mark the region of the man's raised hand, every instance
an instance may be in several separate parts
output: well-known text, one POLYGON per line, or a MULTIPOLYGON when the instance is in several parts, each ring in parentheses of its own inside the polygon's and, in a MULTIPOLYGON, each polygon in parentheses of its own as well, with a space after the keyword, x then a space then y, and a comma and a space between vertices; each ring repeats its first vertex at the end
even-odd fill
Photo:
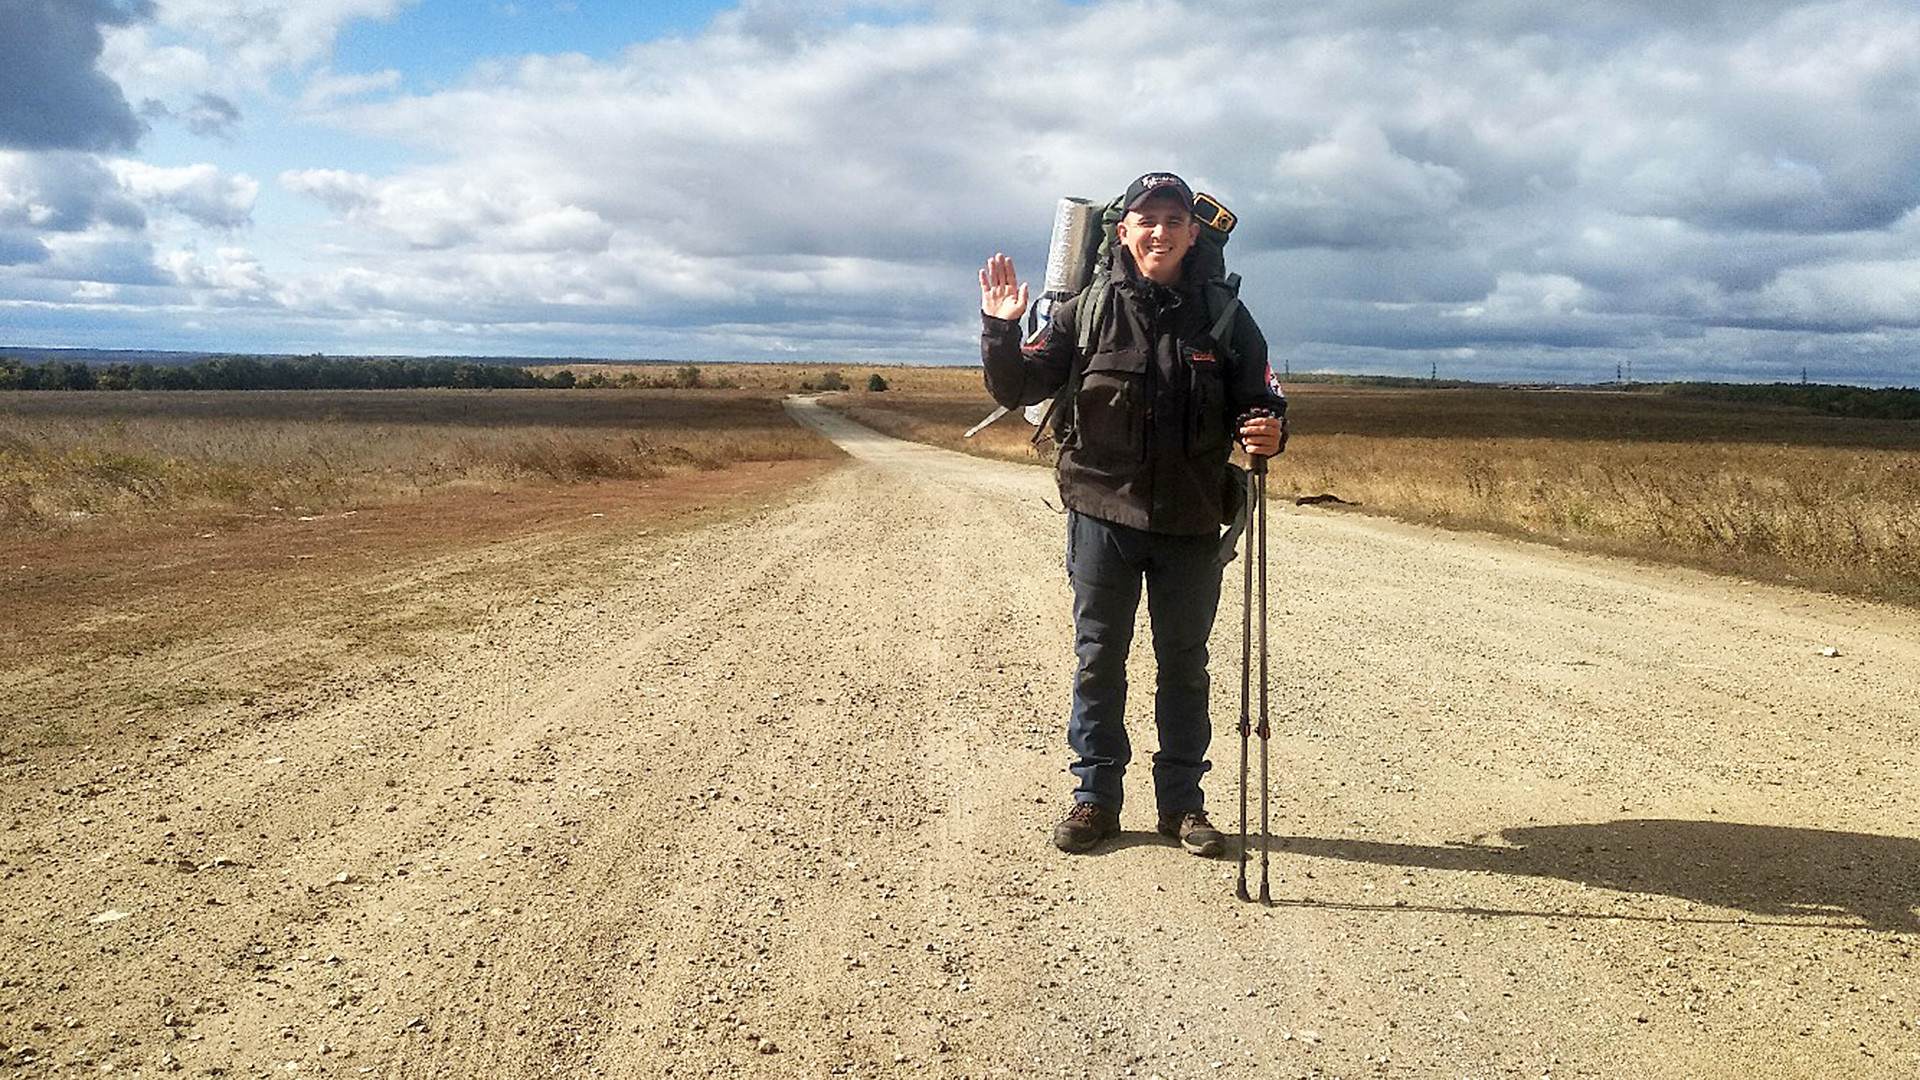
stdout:
POLYGON ((1010 257, 997 253, 990 259, 980 273, 982 312, 986 315, 1010 321, 1018 321, 1026 310, 1029 298, 1028 286, 1020 282, 1010 257))

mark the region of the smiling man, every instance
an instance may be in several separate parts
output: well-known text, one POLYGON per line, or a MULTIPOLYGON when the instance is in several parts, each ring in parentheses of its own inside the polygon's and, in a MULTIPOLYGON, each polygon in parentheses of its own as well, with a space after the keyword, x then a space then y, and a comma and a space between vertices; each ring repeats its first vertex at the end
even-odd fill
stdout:
POLYGON ((1183 260, 1198 238, 1199 226, 1192 213, 1192 200, 1184 182, 1169 174, 1151 174, 1132 185, 1141 193, 1128 200, 1128 212, 1116 226, 1117 235, 1141 276, 1161 285, 1174 285, 1179 279, 1183 260))
POLYGON ((1013 409, 1059 395, 1068 411, 1056 470, 1061 496, 1068 510, 1068 569, 1074 593, 1077 669, 1067 735, 1077 782, 1072 809, 1052 832, 1055 845, 1069 853, 1086 853, 1120 831, 1124 773, 1132 757, 1125 719, 1127 657, 1144 584, 1156 663, 1154 720, 1160 742, 1152 767, 1159 831, 1199 855, 1220 855, 1226 842, 1206 816, 1201 785, 1211 736, 1207 645, 1221 592, 1220 544, 1228 459, 1236 436, 1251 455, 1279 453, 1285 402, 1269 372, 1265 339, 1242 306, 1222 325, 1189 258, 1200 235, 1193 192, 1181 178, 1164 172, 1141 175, 1126 190, 1110 284, 1092 287, 1060 305, 1035 339, 1022 343, 1019 325, 1030 295, 1007 256, 996 253, 980 273, 986 387, 998 403, 1013 409), (1079 324, 1082 317, 1095 318, 1084 349, 1079 324))

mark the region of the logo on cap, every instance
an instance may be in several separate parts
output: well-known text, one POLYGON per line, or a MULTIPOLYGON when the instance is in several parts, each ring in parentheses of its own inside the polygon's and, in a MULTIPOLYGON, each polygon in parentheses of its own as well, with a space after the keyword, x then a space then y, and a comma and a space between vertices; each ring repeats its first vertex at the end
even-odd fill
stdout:
POLYGON ((1162 172, 1145 174, 1132 183, 1127 192, 1126 207, 1130 210, 1136 208, 1140 202, 1151 196, 1161 194, 1169 189, 1189 207, 1193 204, 1194 198, 1189 186, 1177 175, 1162 172))

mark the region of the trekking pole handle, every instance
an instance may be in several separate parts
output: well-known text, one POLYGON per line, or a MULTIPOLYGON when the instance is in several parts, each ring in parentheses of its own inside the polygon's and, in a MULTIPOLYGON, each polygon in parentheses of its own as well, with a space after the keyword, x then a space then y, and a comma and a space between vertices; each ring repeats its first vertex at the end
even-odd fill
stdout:
MULTIPOLYGON (((1269 455, 1253 454, 1243 438, 1241 444, 1243 449, 1247 450, 1251 471, 1257 474, 1265 474, 1267 470, 1267 462, 1269 455)), ((1276 414, 1271 410, 1264 408, 1254 408, 1244 414, 1241 421, 1243 427, 1246 422, 1256 419, 1277 419, 1276 414)), ((1280 444, 1284 448, 1284 426, 1280 444)), ((1283 418, 1280 422, 1284 424, 1283 418)))

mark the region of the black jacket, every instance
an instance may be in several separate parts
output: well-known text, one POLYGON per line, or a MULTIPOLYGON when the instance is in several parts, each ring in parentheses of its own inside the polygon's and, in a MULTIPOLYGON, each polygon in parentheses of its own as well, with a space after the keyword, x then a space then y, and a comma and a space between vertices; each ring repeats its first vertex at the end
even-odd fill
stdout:
POLYGON ((1134 274, 1123 254, 1128 273, 1117 278, 1087 355, 1079 355, 1078 320, 1088 292, 1060 304, 1035 340, 1022 344, 1020 323, 983 315, 982 354, 987 389, 997 403, 1012 408, 1041 402, 1062 390, 1076 366, 1084 373, 1074 400, 1075 422, 1058 458, 1057 475, 1062 500, 1068 508, 1109 522, 1153 532, 1183 535, 1218 535, 1222 520, 1225 467, 1242 418, 1258 408, 1283 416, 1286 402, 1269 369, 1266 343, 1252 317, 1241 307, 1223 349, 1209 335, 1211 319, 1200 289, 1193 285, 1162 286, 1134 274))

